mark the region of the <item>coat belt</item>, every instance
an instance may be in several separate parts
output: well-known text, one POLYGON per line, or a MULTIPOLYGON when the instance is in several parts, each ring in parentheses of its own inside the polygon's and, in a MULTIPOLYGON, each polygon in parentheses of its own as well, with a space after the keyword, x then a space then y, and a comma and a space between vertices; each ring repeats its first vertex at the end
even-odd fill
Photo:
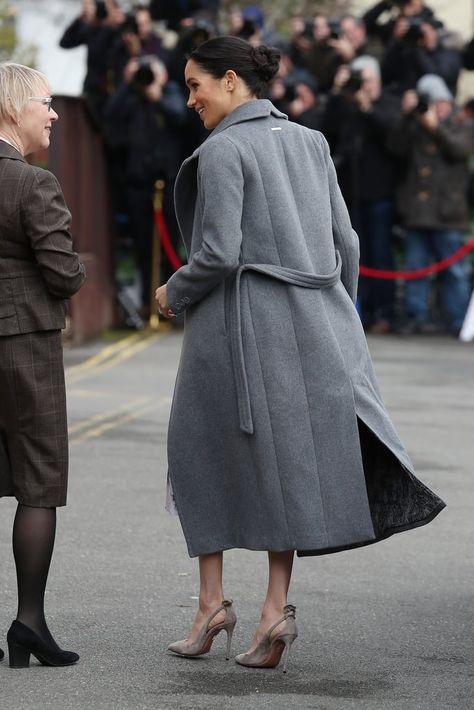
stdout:
POLYGON ((282 266, 266 264, 244 264, 240 266, 236 274, 234 301, 230 310, 230 334, 231 354, 237 393, 239 420, 240 430, 251 435, 254 431, 247 375, 245 367, 242 328, 241 299, 241 279, 245 272, 253 271, 286 283, 304 288, 319 289, 332 287, 339 281, 342 265, 340 254, 336 250, 336 267, 332 273, 324 275, 303 272, 282 266))

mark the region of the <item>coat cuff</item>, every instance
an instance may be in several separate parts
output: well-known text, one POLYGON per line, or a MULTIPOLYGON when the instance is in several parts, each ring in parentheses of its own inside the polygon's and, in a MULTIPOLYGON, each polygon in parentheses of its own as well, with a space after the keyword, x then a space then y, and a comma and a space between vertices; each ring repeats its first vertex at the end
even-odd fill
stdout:
POLYGON ((172 313, 174 315, 178 315, 182 313, 187 307, 191 301, 190 297, 186 295, 181 296, 175 291, 178 291, 173 281, 173 275, 167 283, 167 292, 168 308, 172 313))

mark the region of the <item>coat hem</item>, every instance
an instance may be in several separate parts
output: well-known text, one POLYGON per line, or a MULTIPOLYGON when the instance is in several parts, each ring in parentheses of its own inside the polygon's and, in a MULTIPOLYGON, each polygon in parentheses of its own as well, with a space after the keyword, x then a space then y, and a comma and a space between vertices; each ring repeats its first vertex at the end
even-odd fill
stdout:
POLYGON ((430 523, 446 506, 445 502, 440 502, 436 507, 426 518, 410 523, 389 528, 383 533, 372 539, 351 544, 331 547, 318 549, 302 550, 297 550, 297 557, 314 556, 319 556, 341 552, 367 546, 387 539, 395 534, 418 528, 430 523))
POLYGON ((213 554, 233 549, 240 549, 259 552, 282 552, 292 550, 297 551, 297 557, 318 556, 351 550, 370 545, 385 540, 395 534, 421 527, 429 523, 447 506, 442 500, 431 513, 426 518, 407 524, 391 527, 382 534, 370 539, 344 545, 322 548, 318 548, 302 550, 293 547, 283 546, 273 547, 229 545, 220 546, 217 548, 209 548, 198 551, 191 550, 188 544, 188 552, 191 559, 202 555, 213 554))

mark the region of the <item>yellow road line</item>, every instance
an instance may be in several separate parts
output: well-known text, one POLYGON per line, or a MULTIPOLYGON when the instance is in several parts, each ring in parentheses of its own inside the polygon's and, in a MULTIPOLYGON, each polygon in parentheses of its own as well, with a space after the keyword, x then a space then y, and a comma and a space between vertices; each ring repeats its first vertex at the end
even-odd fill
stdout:
POLYGON ((100 436, 107 431, 118 427, 158 407, 158 403, 153 403, 136 410, 114 420, 105 423, 97 427, 86 432, 82 435, 72 440, 70 444, 78 444, 100 436))
POLYGON ((90 426, 111 418, 123 413, 124 411, 129 413, 131 411, 142 406, 146 403, 150 403, 152 399, 150 396, 142 396, 130 402, 128 402, 108 411, 94 415, 79 421, 69 427, 68 430, 69 435, 71 436, 79 431, 86 429, 90 426))
POLYGON ((66 368, 66 372, 71 375, 92 368, 106 360, 135 342, 144 338, 146 333, 140 332, 124 338, 102 349, 96 354, 80 364, 66 368))
POLYGON ((133 356, 149 347, 161 337, 162 333, 152 333, 138 341, 134 341, 113 356, 102 363, 99 363, 94 367, 87 368, 82 371, 77 371, 70 374, 69 371, 66 371, 67 384, 73 384, 84 379, 92 377, 105 371, 129 359, 133 356))

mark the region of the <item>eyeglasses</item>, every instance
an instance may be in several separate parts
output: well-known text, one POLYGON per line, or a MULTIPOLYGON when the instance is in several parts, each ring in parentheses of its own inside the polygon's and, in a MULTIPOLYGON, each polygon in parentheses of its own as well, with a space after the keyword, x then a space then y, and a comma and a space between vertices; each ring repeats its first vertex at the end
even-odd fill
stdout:
POLYGON ((48 113, 51 109, 52 101, 52 97, 29 97, 29 100, 31 100, 42 103, 43 105, 47 105, 48 109, 48 113))

